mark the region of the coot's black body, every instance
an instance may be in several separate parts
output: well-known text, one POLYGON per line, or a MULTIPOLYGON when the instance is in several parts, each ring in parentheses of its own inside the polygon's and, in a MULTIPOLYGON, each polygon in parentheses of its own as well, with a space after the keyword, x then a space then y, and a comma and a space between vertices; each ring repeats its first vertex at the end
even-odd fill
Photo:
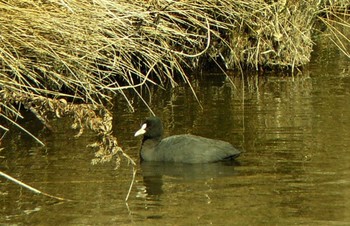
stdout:
POLYGON ((233 159, 239 156, 241 152, 235 148, 229 143, 224 141, 216 140, 188 134, 182 135, 175 135, 162 139, 163 131, 161 120, 157 117, 148 117, 140 129, 135 134, 135 136, 144 135, 141 148, 141 156, 142 160, 147 161, 181 162, 184 163, 204 163, 215 162, 225 160, 233 159))

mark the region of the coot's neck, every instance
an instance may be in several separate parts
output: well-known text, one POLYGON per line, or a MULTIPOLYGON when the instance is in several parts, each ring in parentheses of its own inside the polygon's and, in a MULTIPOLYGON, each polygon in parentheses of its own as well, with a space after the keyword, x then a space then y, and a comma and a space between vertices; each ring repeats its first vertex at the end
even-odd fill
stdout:
POLYGON ((150 161, 155 161, 157 155, 155 154, 156 148, 160 142, 161 142, 162 138, 161 136, 157 137, 150 137, 144 136, 143 138, 140 152, 141 160, 150 161))
POLYGON ((142 144, 146 142, 144 141, 152 140, 154 142, 158 143, 162 140, 162 136, 153 137, 145 136, 144 136, 142 142, 142 144))

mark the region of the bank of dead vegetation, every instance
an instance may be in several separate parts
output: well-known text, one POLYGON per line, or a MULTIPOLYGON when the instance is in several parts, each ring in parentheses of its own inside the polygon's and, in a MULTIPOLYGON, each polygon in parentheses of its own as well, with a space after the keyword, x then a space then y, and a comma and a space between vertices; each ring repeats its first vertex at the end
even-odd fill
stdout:
POLYGON ((26 0, 0 1, 0 114, 3 119, 0 126, 2 133, 6 133, 9 123, 18 126, 16 119, 22 117, 20 111, 21 107, 31 111, 49 128, 48 115, 53 113, 56 117, 71 115, 74 119, 73 128, 89 128, 101 136, 100 142, 92 145, 97 148, 95 162, 110 160, 114 156, 126 156, 111 133, 111 116, 107 107, 114 95, 123 95, 128 102, 125 90, 131 89, 142 98, 137 88, 146 85, 162 85, 165 80, 176 86, 175 75, 188 83, 186 71, 194 70, 207 63, 216 64, 224 70, 249 68, 254 71, 263 68, 281 68, 293 71, 309 62, 313 45, 312 35, 317 21, 327 26, 332 39, 348 57, 349 53, 344 42, 349 43, 349 38, 336 28, 335 24, 348 28, 349 4, 348 0, 338 1, 291 1, 177 0, 146 0, 142 1, 84 0, 75 1, 55 0, 48 1, 26 0))

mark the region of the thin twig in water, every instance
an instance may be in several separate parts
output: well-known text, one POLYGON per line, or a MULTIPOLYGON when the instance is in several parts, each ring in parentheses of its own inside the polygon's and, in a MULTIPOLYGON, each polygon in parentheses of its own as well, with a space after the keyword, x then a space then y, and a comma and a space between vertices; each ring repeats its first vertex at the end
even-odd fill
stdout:
POLYGON ((48 197, 56 199, 62 201, 71 201, 71 200, 56 196, 48 194, 48 193, 43 192, 28 185, 12 177, 7 174, 4 173, 0 171, 0 176, 2 176, 11 181, 23 187, 24 187, 37 194, 41 194, 48 197))
POLYGON ((6 116, 7 115, 1 114, 2 118, 3 117, 14 125, 21 129, 21 130, 25 132, 29 135, 39 143, 43 146, 44 146, 46 145, 42 142, 31 133, 27 130, 11 119, 6 116))
POLYGON ((129 189, 127 195, 125 199, 125 202, 127 202, 129 198, 135 179, 137 170, 135 167, 135 165, 133 165, 133 175, 131 183, 129 187, 129 189))

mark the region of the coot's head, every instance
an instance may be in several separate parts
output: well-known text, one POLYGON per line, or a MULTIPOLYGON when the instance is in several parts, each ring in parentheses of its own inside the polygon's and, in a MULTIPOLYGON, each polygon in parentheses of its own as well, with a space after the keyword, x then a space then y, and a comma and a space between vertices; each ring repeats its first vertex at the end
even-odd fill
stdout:
POLYGON ((134 136, 144 135, 144 139, 142 140, 153 139, 161 139, 161 138, 163 134, 163 128, 161 120, 157 117, 148 117, 142 125, 140 129, 136 132, 134 136))

